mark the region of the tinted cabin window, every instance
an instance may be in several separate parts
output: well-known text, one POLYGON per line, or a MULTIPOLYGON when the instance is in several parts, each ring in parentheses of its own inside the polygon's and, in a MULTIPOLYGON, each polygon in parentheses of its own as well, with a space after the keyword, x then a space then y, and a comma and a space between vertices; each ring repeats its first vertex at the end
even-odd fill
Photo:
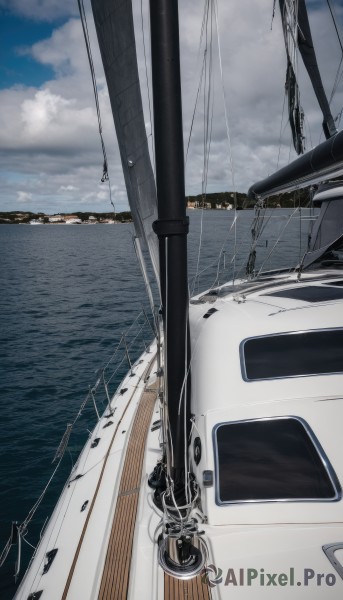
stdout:
POLYGON ((306 500, 337 499, 340 488, 336 477, 333 472, 331 479, 309 434, 301 422, 293 417, 292 418, 244 421, 219 425, 216 431, 215 440, 217 452, 217 499, 219 503, 247 501, 290 500, 306 500))
POLYGON ((313 303, 329 301, 335 300, 343 298, 343 290, 339 288, 335 287, 313 286, 307 286, 305 287, 288 289, 263 295, 273 297, 281 297, 285 298, 296 299, 313 303))
POLYGON ((244 379, 252 380, 276 378, 294 376, 313 375, 343 372, 343 329, 325 330, 302 333, 283 334, 249 339, 243 342, 243 353, 242 370, 244 379))

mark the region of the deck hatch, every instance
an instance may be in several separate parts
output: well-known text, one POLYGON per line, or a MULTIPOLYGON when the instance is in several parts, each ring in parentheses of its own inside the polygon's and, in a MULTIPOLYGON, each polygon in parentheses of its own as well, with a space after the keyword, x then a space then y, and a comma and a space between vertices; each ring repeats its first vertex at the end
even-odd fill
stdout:
POLYGON ((343 298, 343 289, 339 287, 332 287, 319 285, 317 286, 307 286, 294 288, 263 294, 263 296, 274 297, 278 297, 291 299, 305 301, 311 303, 330 301, 341 299, 343 298))
POLYGON ((316 375, 343 373, 343 329, 326 329, 324 330, 305 331, 276 334, 245 339, 241 344, 241 366, 243 379, 247 381, 316 375))
POLYGON ((214 428, 214 443, 216 463, 216 501, 219 505, 231 503, 281 501, 335 501, 341 497, 341 487, 325 453, 312 431, 303 419, 289 416, 221 423, 214 428))

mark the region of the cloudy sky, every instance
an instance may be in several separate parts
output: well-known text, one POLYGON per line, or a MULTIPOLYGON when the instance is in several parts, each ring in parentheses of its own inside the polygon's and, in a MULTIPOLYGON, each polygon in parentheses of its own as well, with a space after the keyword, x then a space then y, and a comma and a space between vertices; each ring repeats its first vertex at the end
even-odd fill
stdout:
MULTIPOLYGON (((100 183, 102 172, 102 157, 90 74, 76 0, 0 0, 0 43, 1 47, 0 80, 0 210, 28 210, 48 213, 71 212, 76 210, 111 211, 108 186, 100 183)), ((273 0, 218 0, 219 34, 223 72, 224 94, 221 82, 217 35, 213 29, 213 121, 210 157, 207 178, 207 191, 246 190, 252 183, 287 163, 293 156, 286 113, 282 119, 284 97, 285 55, 278 8, 272 25, 273 0), (231 154, 229 150, 223 96, 227 107, 231 144, 231 154)), ((199 46, 204 0, 179 0, 185 145, 187 145, 201 69, 204 40, 199 51, 199 46)), ((85 1, 98 86, 105 141, 108 157, 113 198, 117 211, 127 209, 127 203, 106 88, 92 23, 89 2, 85 1)), ((325 89, 330 96, 340 62, 341 53, 326 1, 308 0, 312 28, 325 89)), ((188 194, 200 194, 204 177, 204 101, 204 90, 201 90, 186 167, 186 186, 188 194)), ((307 76, 299 64, 302 104, 306 114, 307 149, 320 141, 320 116, 307 76)), ((143 83, 145 78, 141 28, 142 21, 141 0, 133 0, 139 59, 143 83)), ((332 109, 335 118, 343 107, 342 82, 333 98, 332 109)), ((151 140, 151 126, 145 85, 143 91, 147 132, 151 140)), ((342 0, 332 0, 339 25, 343 19, 342 0)), ((148 24, 147 0, 143 0, 143 23, 148 24)))

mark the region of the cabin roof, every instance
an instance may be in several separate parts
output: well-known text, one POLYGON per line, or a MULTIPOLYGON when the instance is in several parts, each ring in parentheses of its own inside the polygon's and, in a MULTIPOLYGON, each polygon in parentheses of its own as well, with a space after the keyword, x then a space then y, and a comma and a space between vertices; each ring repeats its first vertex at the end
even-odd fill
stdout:
MULTIPOLYGON (((192 305, 190 312, 192 347, 192 371, 194 375, 194 384, 202 412, 232 406, 238 402, 240 406, 263 401, 274 402, 301 397, 312 397, 325 396, 329 393, 340 395, 342 390, 343 374, 320 374, 305 376, 275 378, 271 377, 266 381, 244 381, 243 363, 244 359, 242 348, 246 340, 267 336, 277 336, 282 334, 343 329, 343 285, 331 285, 332 277, 322 281, 314 281, 307 278, 299 283, 293 278, 285 282, 248 293, 244 292, 232 293, 219 298, 215 301, 192 305), (311 301, 303 295, 310 286, 314 291, 315 301, 311 301), (288 293, 293 290, 301 294, 295 297, 288 293), (320 296, 323 291, 323 298, 331 298, 320 301, 320 296), (206 398, 211 394, 211 404, 206 398), (328 377, 330 377, 330 387, 328 387, 328 377)), ((324 357, 326 348, 322 346, 317 351, 324 357)), ((320 335, 319 340, 322 345, 325 341, 320 335)), ((287 358, 287 353, 283 353, 283 359, 287 358)))
MULTIPOLYGON (((210 525, 240 524, 289 523, 322 523, 332 519, 341 520, 341 501, 330 501, 329 511, 326 501, 285 501, 281 511, 278 502, 258 502, 253 506, 243 502, 221 506, 218 500, 218 474, 216 470, 216 431, 221 424, 237 424, 263 420, 293 418, 306 425, 318 441, 339 480, 343 482, 343 462, 337 442, 341 437, 341 426, 343 414, 343 372, 265 378, 250 380, 244 372, 244 343, 248 340, 273 340, 277 338, 281 345, 290 336, 299 357, 299 350, 292 340, 311 339, 311 335, 323 332, 324 338, 319 337, 311 349, 319 366, 329 361, 327 333, 333 332, 343 336, 343 311, 342 278, 337 272, 334 277, 306 276, 298 282, 296 276, 288 276, 287 280, 264 282, 259 286, 255 283, 238 291, 215 296, 209 293, 191 305, 190 314, 192 349, 192 412, 195 416, 195 430, 204 445, 203 458, 195 471, 200 479, 204 470, 214 472, 214 486, 205 488, 204 501, 210 525), (312 299, 306 287, 314 288, 312 299)), ((275 362, 279 367, 282 360, 292 365, 291 346, 275 357, 270 353, 264 367, 275 362)), ((305 364, 309 357, 304 354, 303 362, 301 352, 299 362, 305 364)), ((255 347, 263 355, 263 342, 255 347)))

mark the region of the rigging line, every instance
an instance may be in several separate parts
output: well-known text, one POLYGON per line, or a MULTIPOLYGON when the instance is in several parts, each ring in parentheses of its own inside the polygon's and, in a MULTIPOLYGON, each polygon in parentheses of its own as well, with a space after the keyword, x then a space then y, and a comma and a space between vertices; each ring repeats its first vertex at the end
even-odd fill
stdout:
POLYGON ((111 362, 113 361, 116 356, 123 341, 123 334, 122 334, 120 339, 114 352, 108 361, 103 368, 103 370, 106 370, 111 362))
POLYGON ((299 27, 298 22, 298 0, 294 0, 293 5, 293 11, 290 10, 290 6, 286 1, 285 8, 288 16, 287 21, 287 32, 291 37, 293 42, 293 46, 292 53, 289 55, 292 62, 294 69, 296 77, 298 69, 297 52, 297 32, 299 27), (291 25, 289 24, 291 21, 291 25))
POLYGON ((53 472, 43 490, 41 494, 35 503, 30 510, 28 514, 22 523, 18 527, 18 532, 22 533, 26 530, 27 526, 30 522, 42 501, 46 492, 56 473, 59 467, 63 457, 63 455, 59 460, 53 472))
POLYGON ((214 287, 219 286, 219 275, 220 263, 222 255, 224 251, 224 249, 228 241, 230 234, 232 230, 235 225, 235 221, 237 220, 238 216, 236 210, 235 213, 233 221, 230 227, 226 237, 222 245, 217 263, 217 269, 216 278, 213 283, 212 286, 210 286, 209 290, 212 290, 214 287))
POLYGON ((34 551, 36 550, 36 546, 35 546, 28 541, 24 535, 22 535, 22 538, 25 543, 31 547, 34 551))
POLYGON ((140 6, 141 12, 141 23, 143 42, 143 49, 145 65, 146 82, 147 88, 148 99, 149 111, 150 125, 151 129, 152 149, 152 154, 154 158, 154 169, 156 173, 155 154, 154 134, 153 127, 153 123, 151 103, 150 87, 149 82, 147 62, 146 49, 145 38, 144 27, 143 4, 143 0, 141 0, 140 6))
POLYGON ((14 543, 14 527, 17 527, 17 523, 13 522, 12 523, 11 528, 11 532, 9 537, 0 555, 0 568, 2 567, 9 553, 11 548, 14 543))
POLYGON ((299 199, 299 264, 301 260, 302 239, 302 221, 301 214, 300 197, 299 199))
POLYGON ((203 176, 204 180, 203 182, 204 188, 203 190, 206 196, 207 188, 210 151, 212 137, 213 115, 213 108, 214 104, 213 95, 213 27, 213 0, 208 0, 211 8, 210 13, 210 42, 209 47, 208 80, 206 104, 206 134, 205 132, 206 146, 204 156, 204 172, 203 176))
POLYGON ((335 80, 331 94, 329 102, 329 104, 331 104, 333 97, 337 90, 340 81, 342 77, 342 72, 339 76, 339 73, 341 68, 343 57, 343 45, 340 33, 337 24, 337 19, 332 6, 331 0, 327 0, 327 2, 333 22, 336 32, 342 55, 340 61, 337 71, 335 80))
POLYGON ((332 5, 331 0, 327 0, 327 2, 331 15, 336 32, 339 44, 341 48, 342 53, 343 55, 343 45, 340 34, 337 24, 336 19, 332 5))
POLYGON ((127 348, 130 349, 131 349, 131 347, 136 341, 139 336, 146 327, 147 325, 145 319, 143 322, 139 324, 140 326, 140 327, 137 331, 137 332, 134 336, 127 344, 127 348))
POLYGON ((257 244, 271 219, 274 217, 274 213, 277 207, 273 207, 271 212, 267 219, 266 216, 267 210, 267 206, 266 205, 263 210, 263 212, 262 216, 257 216, 257 220, 261 219, 261 224, 257 224, 257 233, 256 242, 253 246, 253 249, 255 249, 257 245, 257 244))
MULTIPOLYGON (((206 56, 206 50, 202 59, 202 63, 199 83, 198 85, 195 103, 192 118, 190 130, 188 140, 186 155, 185 164, 187 164, 188 155, 195 116, 202 86, 206 56)), ((208 0, 205 1, 200 37, 198 49, 197 64, 199 63, 202 43, 204 33, 205 29, 206 17, 206 5, 208 0)))
POLYGON ((18 554, 17 561, 15 567, 15 571, 14 575, 15 583, 17 582, 17 576, 19 575, 21 564, 21 543, 22 535, 20 530, 18 527, 18 554))
MULTIPOLYGON (((105 371, 116 356, 123 342, 123 340, 124 334, 122 334, 116 349, 112 355, 109 360, 101 370, 105 371)), ((125 335, 127 338, 129 334, 133 328, 137 323, 141 317, 145 318, 144 317, 143 311, 140 311, 132 322, 128 329, 125 331, 125 335)), ((130 342, 129 346, 132 343, 130 342)), ((144 320, 142 321, 145 322, 144 320)))
POLYGON ((334 96, 342 79, 343 73, 341 70, 341 68, 343 60, 343 53, 342 55, 337 70, 335 79, 331 93, 329 101, 330 106, 331 104, 334 96))
POLYGON ((171 467, 174 463, 173 440, 171 434, 169 418, 169 408, 168 401, 169 403, 168 390, 168 379, 169 377, 166 350, 168 347, 168 322, 169 308, 168 299, 169 291, 168 287, 169 273, 168 269, 169 259, 169 241, 168 237, 165 237, 164 246, 165 274, 165 315, 164 334, 165 332, 164 341, 164 385, 164 398, 166 410, 166 427, 169 434, 166 439, 167 457, 167 474, 170 478, 171 471, 171 467), (169 444, 167 443, 169 439, 169 444))
POLYGON ((207 25, 208 7, 209 0, 204 0, 204 9, 202 22, 200 36, 199 52, 198 56, 200 53, 200 49, 204 35, 204 32, 206 32, 207 25))
POLYGON ((116 376, 120 368, 126 359, 126 356, 123 352, 123 356, 121 360, 117 365, 116 369, 114 370, 110 376, 106 381, 107 385, 109 385, 114 377, 116 376))
MULTIPOLYGON (((185 484, 186 498, 189 503, 191 499, 189 470, 188 451, 187 426, 187 410, 188 394, 187 396, 188 388, 187 384, 188 368, 187 362, 188 360, 188 347, 187 324, 186 324, 185 331, 185 341, 184 339, 185 347, 185 354, 184 371, 185 373, 184 382, 182 386, 180 397, 180 402, 183 395, 183 400, 184 424, 183 422, 184 430, 184 458, 185 480, 185 484)), ((186 323, 188 322, 188 314, 187 319, 186 323)))
POLYGON ((152 316, 154 316, 154 306, 155 306, 152 289, 147 270, 146 265, 145 259, 143 254, 141 245, 140 238, 136 236, 132 236, 132 241, 138 265, 141 271, 142 277, 144 282, 145 288, 149 303, 152 316))
MULTIPOLYGON (((227 105, 228 106, 224 83, 223 68, 221 46, 219 27, 219 12, 217 0, 214 0, 214 7, 216 24, 217 38, 219 62, 222 93, 224 109, 226 131, 229 148, 229 161, 231 173, 231 180, 233 188, 235 212, 235 217, 237 212, 237 193, 235 179, 234 159, 233 155, 231 139, 227 105)), ((235 253, 236 255, 237 233, 236 218, 234 231, 235 241, 235 253)), ((233 285, 235 281, 236 262, 234 260, 233 271, 233 285)))
MULTIPOLYGON (((208 78, 207 79, 208 63, 208 17, 210 0, 205 0, 204 10, 203 25, 201 36, 205 35, 205 43, 203 65, 200 84, 202 83, 202 79, 204 79, 204 162, 202 188, 202 201, 201 212, 199 241, 197 259, 195 275, 193 281, 193 285, 190 296, 194 295, 196 283, 197 283, 200 261, 203 233, 204 207, 204 177, 206 158, 205 160, 206 154, 206 122, 205 118, 208 111, 208 105, 206 105, 206 90, 208 78)), ((200 94, 200 87, 199 92, 200 94)))
POLYGON ((205 55, 203 60, 201 72, 200 79, 197 91, 195 103, 192 117, 190 130, 188 140, 186 153, 185 164, 187 164, 189 150, 194 123, 195 117, 196 112, 202 85, 203 76, 204 72, 205 60, 205 55))
POLYGON ((206 195, 207 185, 208 160, 209 144, 209 127, 210 119, 211 91, 212 69, 212 10, 211 12, 210 27, 209 24, 209 11, 211 3, 211 0, 207 0, 207 5, 206 36, 205 56, 206 54, 205 69, 204 96, 204 134, 203 145, 204 149, 203 154, 203 164, 202 187, 202 192, 203 196, 206 195), (208 41, 208 35, 210 29, 210 41, 208 41))
MULTIPOLYGON (((115 377, 123 363, 127 360, 127 355, 123 348, 123 356, 120 362, 118 363, 116 367, 112 373, 108 378, 106 382, 107 387, 111 382, 114 377, 115 377)), ((133 339, 129 344, 126 345, 127 349, 130 349, 132 343, 136 341, 142 330, 141 328, 133 339)), ((123 341, 125 337, 123 334, 123 341)))
POLYGON ((296 207, 289 217, 284 226, 278 237, 271 250, 263 262, 258 272, 257 276, 259 276, 260 275, 264 265, 269 259, 273 253, 283 234, 289 223, 294 216, 297 212, 298 211, 298 207, 296 207))
MULTIPOLYGON (((304 117, 305 126, 306 124, 307 136, 307 138, 306 136, 307 142, 309 138, 310 148, 313 149, 314 145, 312 140, 312 136, 310 124, 308 119, 306 115, 304 117)), ((321 131, 320 138, 322 137, 323 131, 321 131)))
POLYGON ((203 160, 202 183, 202 200, 204 203, 203 196, 203 186, 204 170, 204 166, 206 151, 206 145, 205 147, 206 141, 206 90, 208 74, 208 60, 207 56, 208 40, 208 11, 209 3, 207 0, 206 4, 207 10, 207 14, 205 34, 205 45, 204 56, 205 60, 204 77, 203 100, 203 112, 204 110, 203 119, 203 160))
POLYGON ((283 122, 285 110, 286 98, 287 94, 285 89, 283 100, 283 104, 281 122, 280 126, 279 145, 278 154, 276 170, 277 169, 279 168, 280 155, 281 151, 282 133, 283 122))
POLYGON ((97 114, 98 123, 98 127, 100 138, 104 162, 103 163, 103 174, 101 178, 102 183, 108 180, 110 200, 110 203, 114 206, 112 199, 112 194, 109 174, 108 171, 108 166, 107 155, 103 135, 101 116, 98 93, 93 59, 91 51, 90 39, 89 34, 86 15, 83 0, 77 0, 82 28, 84 36, 86 48, 90 69, 97 114))
MULTIPOLYGON (((199 271, 197 276, 198 278, 206 272, 213 268, 213 267, 218 265, 218 260, 220 260, 220 258, 219 258, 210 263, 205 267, 199 271)), ((234 223, 234 221, 233 221, 226 239, 223 244, 223 248, 229 237, 230 231, 231 230, 234 223)), ((232 257, 229 262, 233 262, 234 258, 234 254, 232 254, 232 257)), ((240 251, 240 249, 244 242, 242 241, 238 248, 240 251)), ((213 289, 214 287, 214 283, 209 289, 209 291, 213 289)), ((236 219, 238 219, 238 214, 236 211, 235 218, 236 219)), ((195 276, 190 280, 194 281, 195 276)))
MULTIPOLYGON (((256 230, 257 230, 255 238, 251 246, 248 256, 246 260, 248 259, 251 252, 255 250, 257 246, 258 242, 262 236, 271 219, 275 216, 272 214, 276 211, 276 207, 273 208, 268 218, 266 218, 267 206, 264 206, 262 215, 256 215, 254 222, 256 221, 256 230), (258 221, 262 221, 259 226, 258 221)), ((244 267, 244 263, 238 274, 239 276, 242 272, 244 267)), ((255 276, 258 277, 259 273, 255 276)), ((292 218, 292 214, 290 218, 292 218)), ((278 239, 277 241, 276 243, 278 243, 278 239)), ((266 260, 268 260, 268 256, 266 260)))
POLYGON ((273 27, 274 17, 275 19, 276 5, 276 0, 273 0, 272 18, 271 21, 271 31, 273 27))
POLYGON ((170 508, 166 505, 165 498, 167 494, 172 498, 175 508, 178 513, 179 517, 179 522, 183 523, 183 518, 179 508, 176 501, 173 490, 174 486, 174 483, 171 477, 167 474, 167 488, 165 492, 161 496, 163 508, 163 512, 166 520, 173 521, 175 522, 176 520, 170 508))

